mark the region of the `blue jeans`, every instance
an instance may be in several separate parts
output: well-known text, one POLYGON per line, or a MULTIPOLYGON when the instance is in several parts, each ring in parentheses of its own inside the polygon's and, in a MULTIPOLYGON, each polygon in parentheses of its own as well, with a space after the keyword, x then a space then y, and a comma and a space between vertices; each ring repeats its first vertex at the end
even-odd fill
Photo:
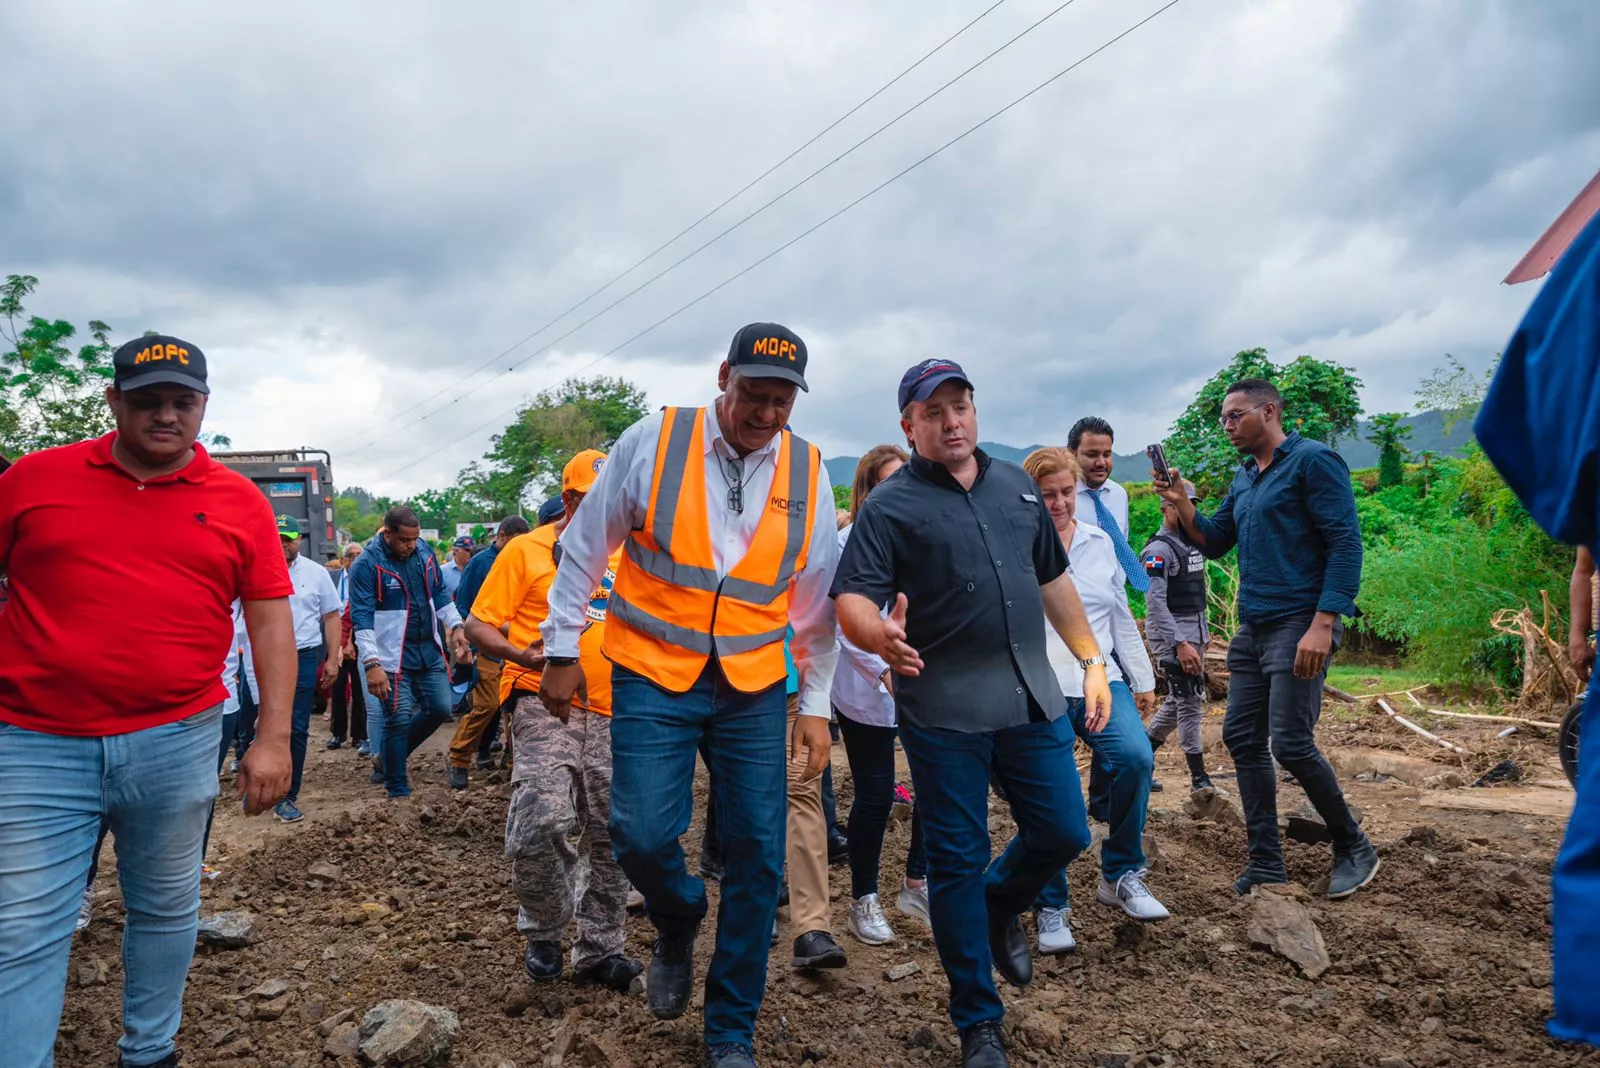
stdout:
POLYGON ((651 920, 663 938, 689 937, 697 930, 708 909, 704 882, 688 873, 679 839, 691 823, 696 755, 704 738, 718 820, 716 836, 725 861, 714 953, 706 980, 704 1029, 706 1044, 735 1043, 749 1046, 766 985, 769 936, 775 919, 785 859, 787 803, 786 770, 786 698, 782 681, 761 693, 745 694, 728 685, 714 661, 689 691, 675 695, 621 666, 613 669, 611 837, 617 860, 633 886, 645 896, 651 920))
POLYGON ((411 749, 408 743, 408 735, 414 719, 423 722, 447 720, 454 701, 448 674, 442 663, 433 667, 416 671, 408 670, 390 674, 390 697, 383 703, 383 728, 380 734, 382 763, 388 797, 401 797, 410 795, 406 766, 411 749))
POLYGON ((1580 755, 1576 803, 1555 863, 1552 879, 1553 971, 1554 1014, 1547 1027, 1551 1036, 1562 1040, 1600 1045, 1600 989, 1594 982, 1594 961, 1600 958, 1600 680, 1592 680, 1580 722, 1580 755))
MULTIPOLYGON (((1316 746, 1314 731, 1321 712, 1322 687, 1328 664, 1315 679, 1301 679, 1292 674, 1297 647, 1314 617, 1310 614, 1262 624, 1243 624, 1230 642, 1228 653, 1229 683, 1228 706, 1221 734, 1236 767, 1240 801, 1248 829, 1248 872, 1277 880, 1286 879, 1277 816, 1277 781, 1274 758, 1293 775, 1328 828, 1336 848, 1353 845, 1363 837, 1339 788, 1337 777, 1316 746)), ((1333 653, 1339 649, 1343 625, 1335 623, 1333 653)))
POLYGON ((171 724, 111 737, 59 737, 0 723, 0 1064, 10 1068, 37 1068, 51 1064, 64 998, 73 928, 102 819, 113 833, 126 915, 122 951, 124 971, 122 1056, 129 1065, 149 1065, 171 1054, 180 1024, 183 994, 196 939, 202 837, 218 784, 215 763, 221 728, 220 706, 171 724))
POLYGON ((292 782, 285 800, 296 802, 302 783, 304 766, 307 754, 309 733, 319 672, 325 657, 324 646, 299 648, 296 684, 293 700, 290 745, 292 764, 292 782))
MULTIPOLYGON (((1104 878, 1112 882, 1127 873, 1144 869, 1145 859, 1141 844, 1146 822, 1153 764, 1153 754, 1130 689, 1123 681, 1111 682, 1112 711, 1107 725, 1096 735, 1086 729, 1086 702, 1081 698, 1067 698, 1067 714, 1078 737, 1090 747, 1093 761, 1103 769, 1107 784, 1107 809, 1109 832, 1101 848, 1101 871, 1104 878)), ((1035 903, 1036 907, 1064 909, 1071 905, 1064 868, 1053 877, 1035 903)))
POLYGON ((1051 722, 1036 722, 992 732, 963 732, 919 727, 902 720, 899 729, 925 831, 931 916, 937 949, 951 988, 950 1015, 958 1031, 1003 1018, 1005 1010, 994 985, 988 930, 989 916, 1011 918, 1028 909, 1051 877, 1089 846, 1090 839, 1081 788, 1072 754, 1072 725, 1064 715, 1051 722), (1000 857, 991 862, 987 799, 992 775, 1009 798, 1018 833, 1000 857))

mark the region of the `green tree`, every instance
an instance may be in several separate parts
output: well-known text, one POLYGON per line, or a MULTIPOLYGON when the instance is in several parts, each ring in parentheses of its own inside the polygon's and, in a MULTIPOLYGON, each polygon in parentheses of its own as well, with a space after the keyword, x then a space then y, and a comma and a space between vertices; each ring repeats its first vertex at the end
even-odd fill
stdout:
POLYGON ((1412 427, 1400 424, 1404 417, 1399 413, 1383 413, 1373 417, 1369 424, 1368 439, 1379 448, 1379 485, 1383 487, 1400 486, 1404 480, 1404 464, 1409 452, 1404 443, 1412 435, 1412 427))
POLYGON ((1500 359, 1500 354, 1496 354, 1488 367, 1481 375, 1466 368, 1459 359, 1446 353, 1445 363, 1423 379, 1415 393, 1418 411, 1437 410, 1443 414, 1443 428, 1447 434, 1462 420, 1471 420, 1481 405, 1500 359))
POLYGON ((1348 368, 1304 354, 1282 366, 1270 360, 1265 349, 1258 348, 1237 353, 1230 363, 1206 382, 1195 399, 1175 422, 1166 446, 1170 460, 1208 496, 1219 495, 1230 483, 1240 458, 1220 426, 1222 404, 1228 386, 1239 379, 1253 377, 1266 379, 1276 386, 1284 398, 1283 424, 1286 431, 1298 431, 1302 436, 1331 445, 1353 433, 1362 410, 1358 395, 1361 383, 1348 368))
POLYGON ((335 522, 338 527, 352 529, 353 524, 361 517, 361 511, 357 502, 350 497, 340 496, 334 500, 335 522))
POLYGON ((570 379, 555 388, 542 391, 518 413, 514 422, 495 438, 483 464, 474 464, 462 473, 476 500, 507 511, 516 507, 532 493, 551 494, 559 485, 562 466, 577 452, 589 448, 608 450, 626 428, 647 414, 647 399, 644 392, 622 378, 598 376, 587 379, 570 379))
POLYGON ((348 526, 352 539, 363 543, 371 539, 381 524, 382 517, 381 513, 371 513, 356 517, 348 526))
POLYGON ((12 274, 0 286, 0 341, 10 349, 0 352, 0 450, 11 456, 100 436, 112 429, 113 419, 102 394, 112 376, 110 327, 95 319, 87 326, 93 342, 73 350, 69 344, 77 330, 68 320, 51 320, 28 315, 23 302, 37 290, 37 277, 12 274))

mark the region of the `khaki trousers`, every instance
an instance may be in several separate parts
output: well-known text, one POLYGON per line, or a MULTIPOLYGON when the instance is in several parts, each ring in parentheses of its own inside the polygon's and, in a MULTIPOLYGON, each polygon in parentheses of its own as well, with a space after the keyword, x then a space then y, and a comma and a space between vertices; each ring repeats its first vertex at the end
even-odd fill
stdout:
POLYGON ((449 748, 449 759, 452 766, 463 770, 470 767, 481 739, 499 705, 500 678, 503 665, 480 655, 477 661, 477 681, 473 689, 471 708, 459 723, 449 748))
MULTIPOLYGON (((827 838, 827 830, 822 803, 822 777, 802 785, 801 781, 805 766, 802 753, 800 763, 788 759, 787 860, 791 924, 795 937, 814 931, 830 932, 827 838)), ((791 738, 798 715, 798 694, 788 697, 788 724, 791 738)))

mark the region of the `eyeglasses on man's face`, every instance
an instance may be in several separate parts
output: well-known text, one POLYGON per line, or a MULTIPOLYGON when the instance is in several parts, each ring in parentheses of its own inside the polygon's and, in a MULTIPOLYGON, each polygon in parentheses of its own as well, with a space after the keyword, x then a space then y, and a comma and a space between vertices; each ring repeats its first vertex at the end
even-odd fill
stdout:
POLYGON ((1221 416, 1219 421, 1221 426, 1225 428, 1237 424, 1247 414, 1266 406, 1272 402, 1264 402, 1243 410, 1224 412, 1221 416))

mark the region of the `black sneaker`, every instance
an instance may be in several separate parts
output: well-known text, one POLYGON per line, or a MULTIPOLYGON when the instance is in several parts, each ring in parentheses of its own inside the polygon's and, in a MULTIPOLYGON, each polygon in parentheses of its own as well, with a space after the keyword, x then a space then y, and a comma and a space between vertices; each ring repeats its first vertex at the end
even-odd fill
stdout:
POLYGON ((688 936, 673 939, 659 938, 654 946, 647 981, 647 1002, 650 1013, 658 1019, 669 1020, 682 1016, 688 1005, 693 984, 693 959, 696 931, 688 936))
POLYGON ((447 780, 450 787, 456 790, 464 790, 468 788, 469 778, 467 769, 448 765, 447 770, 447 780))
POLYGON ((848 839, 845 835, 834 833, 829 836, 827 848, 829 865, 835 865, 849 862, 849 844, 848 839))
POLYGON ((178 1068, 181 1057, 181 1052, 176 1050, 161 1060, 148 1065, 134 1066, 125 1061, 119 1053, 117 1062, 118 1068, 178 1068))
POLYGON ((1164 791, 1164 787, 1161 781, 1152 776, 1150 783, 1150 792, 1155 793, 1164 791))
POLYGON ((529 979, 534 982, 549 982, 559 978, 563 970, 563 959, 560 943, 548 941, 530 941, 525 952, 525 971, 529 979))
POLYGON ((343 747, 343 740, 338 738, 330 738, 324 745, 325 750, 337 750, 343 747))
POLYGON ((1009 1068, 1009 1061, 1005 1047, 1002 1025, 996 1020, 975 1025, 962 1034, 962 1068, 1009 1068))
POLYGON ((847 958, 845 952, 828 932, 819 930, 802 934, 794 943, 792 966, 797 969, 835 969, 847 967, 847 958))
POLYGON ((1261 885, 1280 885, 1288 882, 1286 872, 1281 870, 1274 872, 1262 872, 1248 868, 1234 882, 1233 887, 1238 896, 1249 896, 1254 887, 1261 885))
POLYGON ((749 1047, 734 1043, 722 1043, 708 1047, 704 1064, 706 1068, 756 1068, 756 1063, 749 1047))
POLYGON ((480 757, 475 758, 474 765, 474 769, 478 771, 485 772, 494 770, 495 766, 495 760, 491 757, 480 757))
POLYGON ((1326 895, 1331 899, 1341 899, 1349 896, 1371 883, 1382 864, 1376 849, 1367 836, 1363 835, 1355 845, 1342 849, 1336 846, 1334 850, 1334 861, 1326 895))
POLYGON ((703 879, 720 882, 724 874, 724 869, 721 857, 702 845, 698 866, 699 873, 703 879))
POLYGON ((643 964, 637 960, 618 953, 607 957, 585 969, 574 974, 574 980, 577 985, 600 985, 624 995, 629 992, 633 980, 643 972, 643 964))

